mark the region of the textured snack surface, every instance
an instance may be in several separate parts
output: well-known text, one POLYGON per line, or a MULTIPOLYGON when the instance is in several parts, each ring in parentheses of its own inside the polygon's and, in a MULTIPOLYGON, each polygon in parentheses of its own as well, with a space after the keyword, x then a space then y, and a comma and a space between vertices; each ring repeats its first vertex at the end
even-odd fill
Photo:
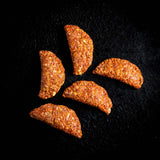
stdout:
POLYGON ((74 82, 72 85, 65 89, 65 91, 63 93, 63 97, 70 98, 72 99, 98 108, 107 114, 107 115, 110 114, 112 105, 112 101, 111 100, 108 96, 108 94, 106 90, 102 87, 96 84, 95 82, 91 81, 76 81, 78 82, 74 82))
POLYGON ((79 119, 74 111, 63 105, 55 105, 51 103, 50 103, 43 105, 38 108, 36 108, 29 113, 31 117, 44 122, 48 124, 53 127, 63 131, 67 133, 77 137, 80 138, 82 137, 81 125, 79 119))
POLYGON ((73 68, 74 68, 73 74, 77 75, 81 75, 85 72, 86 72, 89 67, 92 63, 93 57, 93 42, 89 35, 84 31, 77 26, 73 25, 65 25, 64 28, 67 38, 70 51, 73 64, 73 68))
POLYGON ((38 96, 43 99, 51 98, 52 97, 58 92, 60 88, 63 84, 65 80, 65 70, 60 59, 53 53, 51 51, 47 51, 43 50, 39 52, 41 63, 41 82, 40 91, 38 96))
POLYGON ((122 59, 118 58, 109 58, 111 59, 107 59, 100 63, 93 72, 95 74, 96 74, 119 80, 136 88, 137 89, 141 88, 141 87, 143 83, 143 77, 141 72, 139 68, 135 65, 127 60, 122 59))

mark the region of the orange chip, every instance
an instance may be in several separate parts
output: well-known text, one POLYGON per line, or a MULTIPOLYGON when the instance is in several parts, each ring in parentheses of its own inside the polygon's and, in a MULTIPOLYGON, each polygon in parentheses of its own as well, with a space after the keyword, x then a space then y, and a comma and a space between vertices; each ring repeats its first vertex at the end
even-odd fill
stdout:
POLYGON ((73 67, 74 69, 73 74, 77 75, 81 75, 85 72, 86 72, 89 67, 92 63, 93 57, 93 42, 89 35, 84 31, 77 26, 73 25, 65 25, 64 29, 65 29, 66 34, 70 50, 71 54, 72 61, 73 63, 73 67))
POLYGON ((126 60, 118 58, 109 58, 111 59, 107 59, 100 63, 93 72, 95 74, 96 74, 119 80, 136 88, 137 89, 141 88, 141 87, 143 83, 143 77, 140 70, 137 66, 130 62, 126 60))
POLYGON ((108 96, 108 94, 106 90, 102 87, 96 84, 95 82, 91 81, 76 81, 78 82, 74 82, 72 85, 65 89, 65 91, 63 93, 63 97, 71 98, 72 99, 98 108, 104 112, 108 115, 111 111, 112 103, 111 99, 108 96))
POLYGON ((60 59, 53 53, 51 51, 47 51, 43 50, 39 52, 41 63, 41 82, 40 91, 38 96, 43 99, 45 99, 53 97, 58 92, 60 88, 63 84, 65 80, 65 70, 60 59))
POLYGON ((74 111, 63 105, 56 105, 49 103, 44 105, 43 105, 38 108, 33 109, 30 113, 29 113, 31 117, 44 122, 48 124, 53 127, 63 131, 76 137, 81 138, 82 136, 81 125, 79 119, 74 111))

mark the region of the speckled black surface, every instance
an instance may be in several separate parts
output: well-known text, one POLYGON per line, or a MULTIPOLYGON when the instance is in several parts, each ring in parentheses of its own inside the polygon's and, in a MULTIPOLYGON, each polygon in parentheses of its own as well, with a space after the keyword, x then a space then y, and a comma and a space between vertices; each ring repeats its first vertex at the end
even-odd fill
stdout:
POLYGON ((21 108, 23 116, 23 145, 31 145, 33 149, 39 147, 42 149, 51 146, 52 153, 61 152, 70 152, 88 154, 100 152, 105 153, 112 151, 150 150, 150 148, 155 149, 155 145, 160 145, 160 133, 158 130, 159 125, 160 103, 159 97, 160 89, 160 76, 159 72, 160 54, 160 46, 159 35, 156 24, 152 17, 157 18, 153 12, 147 20, 145 15, 149 16, 148 10, 144 8, 144 12, 140 12, 140 6, 136 11, 130 10, 130 3, 125 6, 114 3, 105 3, 101 2, 93 3, 83 1, 80 3, 73 3, 69 2, 64 4, 42 9, 31 10, 22 11, 21 16, 17 13, 9 15, 7 20, 9 33, 11 34, 10 42, 15 42, 9 49, 12 53, 11 57, 16 57, 16 65, 15 69, 10 69, 16 71, 15 82, 17 82, 16 92, 12 96, 17 99, 19 92, 23 102, 21 100, 21 108), (43 123, 30 118, 28 113, 34 108, 49 102, 52 103, 65 105, 75 110, 81 122, 83 135, 82 139, 78 139, 53 128, 43 123), (72 24, 77 25, 87 32, 93 40, 94 44, 94 57, 92 65, 84 75, 78 76, 73 75, 72 63, 66 38, 63 27, 67 24, 72 24), (47 100, 43 100, 37 97, 39 91, 40 83, 40 69, 39 50, 49 50, 54 52, 62 61, 65 68, 66 80, 64 84, 56 96, 47 100), (62 97, 63 90, 77 80, 91 80, 104 87, 107 91, 113 103, 112 113, 109 116, 97 109, 87 105, 68 99, 62 97), (103 60, 111 57, 117 57, 126 59, 137 65, 141 69, 144 79, 144 83, 141 89, 137 90, 129 86, 118 81, 92 74, 92 70, 103 60))

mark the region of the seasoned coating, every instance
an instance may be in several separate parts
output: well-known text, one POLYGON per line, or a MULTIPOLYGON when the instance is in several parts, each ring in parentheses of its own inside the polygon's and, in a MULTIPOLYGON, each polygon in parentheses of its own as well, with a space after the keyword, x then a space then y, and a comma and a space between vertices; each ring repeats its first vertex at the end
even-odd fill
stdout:
POLYGON ((92 63, 93 57, 93 42, 89 35, 84 31, 77 26, 73 25, 66 25, 65 24, 64 29, 66 33, 67 38, 70 51, 73 64, 74 71, 73 72, 74 75, 81 75, 85 72, 86 72, 89 67, 92 63))
POLYGON ((137 66, 130 62, 126 60, 118 58, 109 58, 111 59, 107 59, 100 63, 93 72, 95 74, 96 74, 119 80, 136 88, 137 89, 141 88, 141 87, 143 83, 143 77, 140 70, 137 66))
POLYGON ((63 131, 76 137, 81 138, 82 136, 81 125, 79 119, 74 111, 63 105, 55 105, 51 103, 49 103, 44 105, 43 105, 38 108, 33 109, 29 114, 30 114, 30 118, 31 117, 44 122, 48 124, 53 127, 63 131))
POLYGON ((41 82, 40 91, 38 96, 43 99, 45 99, 53 97, 58 92, 60 88, 63 84, 65 80, 65 70, 60 59, 53 53, 51 51, 47 51, 43 50, 39 52, 41 63, 41 82))
POLYGON ((108 96, 108 94, 106 90, 102 87, 96 84, 95 82, 91 81, 76 81, 78 82, 74 82, 72 85, 65 89, 65 91, 63 93, 63 97, 70 98, 72 99, 98 108, 107 114, 107 115, 110 114, 112 105, 112 101, 111 100, 108 96))

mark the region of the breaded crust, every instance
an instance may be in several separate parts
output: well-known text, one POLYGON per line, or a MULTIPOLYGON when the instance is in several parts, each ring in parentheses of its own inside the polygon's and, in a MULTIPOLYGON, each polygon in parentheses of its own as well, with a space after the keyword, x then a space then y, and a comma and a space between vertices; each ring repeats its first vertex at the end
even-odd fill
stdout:
POLYGON ((85 72, 86 72, 89 67, 92 63, 93 57, 93 42, 89 35, 84 31, 77 26, 73 25, 65 25, 64 28, 67 38, 70 51, 73 64, 74 71, 73 72, 74 75, 81 75, 85 72))
POLYGON ((43 99, 51 98, 51 97, 55 96, 55 95, 59 90, 63 84, 65 80, 65 70, 60 59, 53 53, 50 51, 41 50, 39 53, 41 62, 41 84, 39 94, 38 96, 43 99))
POLYGON ((112 103, 111 99, 108 96, 108 94, 106 90, 105 89, 94 82, 92 81, 76 81, 78 82, 74 82, 72 85, 65 89, 62 96, 68 98, 70 98, 77 101, 93 106, 98 108, 104 112, 108 115, 111 111, 112 103))
POLYGON ((38 108, 33 109, 29 114, 32 118, 42 121, 48 124, 53 127, 63 131, 76 137, 81 138, 82 136, 81 125, 79 119, 74 111, 63 105, 55 105, 51 103, 49 103, 44 105, 43 105, 38 108))
POLYGON ((107 77, 119 80, 136 88, 137 89, 141 88, 141 87, 143 83, 143 77, 141 72, 139 68, 135 65, 127 60, 118 58, 110 58, 105 60, 98 65, 94 71, 93 69, 93 73, 96 74, 107 77))

